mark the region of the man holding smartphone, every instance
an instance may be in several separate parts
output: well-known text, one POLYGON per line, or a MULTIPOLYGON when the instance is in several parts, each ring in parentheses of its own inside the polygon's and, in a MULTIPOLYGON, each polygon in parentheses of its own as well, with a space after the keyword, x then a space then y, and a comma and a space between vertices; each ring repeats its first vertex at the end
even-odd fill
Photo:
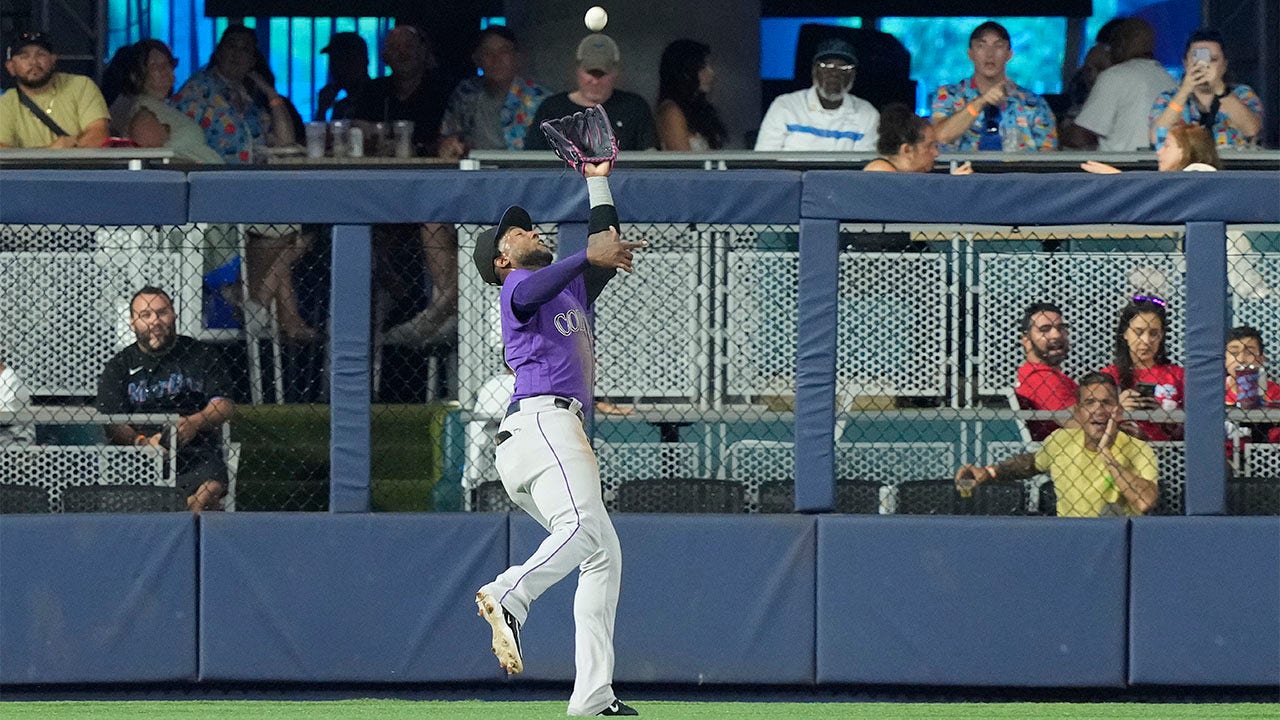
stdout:
POLYGON ((1236 147, 1252 145, 1258 139, 1262 126, 1262 104, 1254 90, 1246 85, 1224 83, 1228 66, 1221 34, 1215 30, 1202 29, 1194 32, 1187 42, 1184 79, 1176 90, 1164 92, 1157 99, 1150 113, 1152 140, 1157 149, 1162 145, 1169 129, 1178 124, 1200 124, 1210 132, 1219 147, 1236 147))

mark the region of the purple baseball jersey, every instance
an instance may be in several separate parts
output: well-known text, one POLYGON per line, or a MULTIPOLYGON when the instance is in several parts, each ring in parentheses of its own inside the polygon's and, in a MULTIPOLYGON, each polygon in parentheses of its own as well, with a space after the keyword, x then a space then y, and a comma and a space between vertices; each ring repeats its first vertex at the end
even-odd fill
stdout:
POLYGON ((578 399, 586 408, 592 404, 594 380, 594 351, 586 304, 585 278, 578 274, 559 294, 544 304, 526 322, 517 318, 512 307, 512 296, 517 286, 533 274, 530 270, 518 269, 511 272, 502 283, 500 297, 502 333, 507 364, 514 370, 516 381, 512 402, 540 395, 556 395, 578 399))

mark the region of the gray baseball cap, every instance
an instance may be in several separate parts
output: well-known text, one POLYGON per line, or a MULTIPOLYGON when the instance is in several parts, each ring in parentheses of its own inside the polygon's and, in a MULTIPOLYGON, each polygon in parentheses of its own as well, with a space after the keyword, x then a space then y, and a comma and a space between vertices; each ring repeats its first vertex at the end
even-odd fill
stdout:
POLYGON ((504 212, 497 226, 482 231, 477 238, 473 252, 473 258, 478 272, 483 280, 490 285, 499 285, 500 283, 493 261, 499 256, 498 243, 510 228, 516 227, 529 231, 533 230, 533 222, 528 212, 521 207, 513 205, 504 212))
POLYGON ((576 52, 576 58, 581 69, 588 72, 597 71, 608 73, 618 69, 620 65, 620 51, 614 40, 608 36, 600 33, 596 33, 586 36, 580 43, 576 52))

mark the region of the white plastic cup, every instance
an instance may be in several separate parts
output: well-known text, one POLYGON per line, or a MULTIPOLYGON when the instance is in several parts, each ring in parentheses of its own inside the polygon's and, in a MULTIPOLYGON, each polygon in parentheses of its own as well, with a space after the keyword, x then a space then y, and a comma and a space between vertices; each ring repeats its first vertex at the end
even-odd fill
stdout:
POLYGON ((329 127, 332 139, 332 156, 337 158, 349 156, 348 134, 352 124, 349 121, 341 120, 330 122, 329 127))
POLYGON ((324 158, 327 135, 327 124, 322 121, 307 123, 305 128, 306 138, 306 150, 308 158, 324 158))
POLYGON ((414 121, 401 120, 393 122, 394 153, 394 157, 399 158, 409 158, 413 156, 413 143, 414 121))
POLYGON ((353 158, 359 158, 364 156, 364 137, 363 132, 359 126, 352 126, 348 133, 349 156, 353 158))

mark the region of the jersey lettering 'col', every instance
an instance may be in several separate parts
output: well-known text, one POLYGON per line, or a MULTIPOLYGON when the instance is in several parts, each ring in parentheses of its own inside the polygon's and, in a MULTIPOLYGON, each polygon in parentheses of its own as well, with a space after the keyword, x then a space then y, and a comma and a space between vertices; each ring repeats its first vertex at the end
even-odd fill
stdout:
POLYGON ((591 406, 594 381, 594 351, 590 324, 586 308, 585 278, 578 274, 560 293, 540 307, 529 319, 521 322, 512 308, 512 296, 519 284, 535 272, 518 268, 507 276, 501 288, 502 335, 507 363, 515 373, 516 381, 512 402, 540 395, 554 395, 575 398, 585 406, 591 406))

